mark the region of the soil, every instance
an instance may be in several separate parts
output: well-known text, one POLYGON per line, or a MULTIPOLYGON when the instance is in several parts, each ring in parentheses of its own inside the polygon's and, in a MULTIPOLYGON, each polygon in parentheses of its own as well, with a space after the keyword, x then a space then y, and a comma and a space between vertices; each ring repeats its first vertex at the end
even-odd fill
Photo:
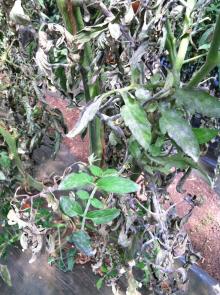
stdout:
MULTIPOLYGON (((46 100, 50 107, 59 109, 63 114, 64 116, 64 120, 67 126, 68 130, 68 131, 72 130, 78 119, 80 115, 80 111, 76 108, 72 108, 68 107, 68 101, 64 99, 63 100, 59 98, 59 96, 55 93, 48 93, 46 97, 46 100)), ((89 146, 88 133, 83 140, 80 135, 73 138, 64 137, 63 139, 63 143, 70 151, 75 157, 78 161, 79 160, 86 162, 89 154, 89 146)))
MULTIPOLYGON (((220 281, 220 258, 219 254, 220 250, 220 198, 203 179, 199 177, 197 173, 193 172, 184 184, 184 189, 187 191, 182 195, 176 191, 176 185, 181 174, 178 175, 170 186, 168 190, 171 196, 172 200, 176 203, 180 202, 187 193, 189 193, 198 197, 203 200, 200 206, 194 208, 192 215, 185 227, 188 233, 195 251, 199 251, 203 258, 198 264, 213 277, 219 281, 220 281)), ((177 213, 181 216, 188 212, 189 206, 186 202, 177 205, 177 213)))
MULTIPOLYGON (((220 248, 220 197, 211 189, 207 183, 194 172, 193 172, 184 184, 184 188, 187 192, 182 195, 176 191, 176 185, 181 174, 177 175, 173 183, 170 185, 169 190, 173 202, 177 203, 181 201, 186 193, 199 196, 203 199, 203 204, 200 206, 195 208, 186 226, 186 230, 188 233, 195 251, 200 252, 203 258, 198 264, 214 278, 220 281, 220 254, 219 256, 220 248)), ((54 108, 58 108, 63 113, 65 121, 68 127, 70 131, 76 123, 81 111, 77 109, 68 108, 68 102, 65 100, 61 100, 56 94, 50 93, 46 98, 49 105, 54 108)), ((86 161, 89 154, 89 146, 88 137, 87 135, 83 141, 78 135, 76 138, 72 139, 64 137, 63 141, 63 145, 75 156, 77 160, 86 161)), ((186 202, 177 205, 177 211, 180 216, 184 215, 189 207, 189 206, 186 202)))

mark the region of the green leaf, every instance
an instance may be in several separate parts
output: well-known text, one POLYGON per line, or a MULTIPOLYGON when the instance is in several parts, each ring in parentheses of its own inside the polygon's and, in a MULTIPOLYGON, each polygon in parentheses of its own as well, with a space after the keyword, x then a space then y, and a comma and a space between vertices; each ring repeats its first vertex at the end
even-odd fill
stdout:
POLYGON ((68 196, 62 196, 60 199, 60 206, 64 214, 65 214, 70 217, 73 217, 84 214, 83 213, 83 211, 79 203, 72 198, 68 196))
POLYGON ((75 261, 76 249, 71 248, 71 249, 68 250, 67 255, 67 271, 72 271, 74 267, 75 263, 75 261))
POLYGON ((66 190, 73 189, 73 188, 85 186, 90 184, 93 183, 93 177, 85 173, 81 172, 82 173, 72 173, 68 175, 63 179, 58 188, 60 190, 66 190))
POLYGON ((79 190, 80 191, 76 191, 78 192, 76 193, 78 197, 82 200, 88 200, 89 198, 89 193, 87 191, 79 190))
POLYGON ((135 192, 137 191, 139 186, 134 182, 129 179, 124 178, 117 176, 106 176, 108 177, 104 177, 98 180, 96 184, 98 188, 105 191, 106 192, 111 193, 124 194, 128 193, 135 192))
POLYGON ((198 142, 193 132, 191 127, 186 120, 183 119, 176 111, 170 110, 169 111, 165 111, 162 115, 159 122, 161 131, 165 134, 167 132, 170 138, 172 138, 181 149, 196 162, 198 161, 199 157, 199 153, 200 151, 198 142))
POLYGON ((137 101, 128 96, 128 94, 124 93, 123 92, 122 96, 124 100, 125 104, 121 109, 121 114, 125 123, 125 125, 129 128, 132 133, 134 137, 145 150, 148 150, 149 146, 151 142, 151 125, 147 118, 147 116, 143 108, 139 105, 137 101))
POLYGON ((101 177, 103 172, 103 171, 100 167, 93 165, 89 167, 89 168, 91 172, 94 176, 101 177))
POLYGON ((104 170, 102 175, 103 177, 110 176, 117 176, 118 175, 118 171, 116 169, 110 168, 105 170, 104 170))
POLYGON ((138 159, 140 159, 142 155, 142 150, 139 144, 133 137, 132 135, 129 139, 129 144, 128 146, 129 152, 133 158, 138 159))
POLYGON ((0 153, 0 166, 2 166, 2 167, 7 169, 10 168, 11 164, 11 161, 7 152, 3 151, 1 152, 0 153))
POLYGON ((120 210, 115 208, 110 208, 112 209, 97 210, 91 211, 87 213, 86 217, 87 219, 91 219, 95 224, 103 224, 108 223, 115 219, 116 218, 120 215, 120 210))
POLYGON ((177 101, 177 104, 184 107, 190 114, 199 113, 205 116, 212 117, 220 118, 220 101, 215 97, 210 95, 206 92, 201 90, 195 89, 177 89, 174 95, 177 101))
POLYGON ((107 30, 108 23, 104 22, 104 23, 93 26, 84 27, 76 36, 76 42, 81 43, 83 44, 88 42, 97 37, 103 32, 106 30, 107 30))
POLYGON ((104 208, 104 204, 99 200, 97 198, 93 198, 91 201, 91 205, 95 208, 99 209, 103 209, 104 208))
POLYGON ((163 166, 168 173, 170 173, 170 169, 174 167, 178 169, 182 169, 183 170, 189 167, 190 166, 192 166, 193 162, 195 166, 195 164, 192 160, 192 159, 185 157, 181 155, 177 154, 178 155, 174 155, 167 157, 149 157, 151 160, 158 164, 163 166))
POLYGON ((101 288, 103 284, 104 278, 100 278, 96 283, 96 286, 98 290, 101 289, 101 288))
POLYGON ((204 144, 208 142, 212 139, 218 135, 219 131, 215 129, 203 128, 194 128, 192 129, 199 143, 200 144, 204 144))
POLYGON ((87 232, 81 230, 76 232, 75 232, 66 239, 71 243, 75 243, 74 244, 78 250, 79 250, 83 253, 88 256, 93 256, 94 254, 94 252, 91 246, 90 237, 87 233, 87 232))
POLYGON ((5 265, 1 265, 0 263, 0 275, 5 283, 10 287, 12 286, 11 276, 7 266, 5 265))

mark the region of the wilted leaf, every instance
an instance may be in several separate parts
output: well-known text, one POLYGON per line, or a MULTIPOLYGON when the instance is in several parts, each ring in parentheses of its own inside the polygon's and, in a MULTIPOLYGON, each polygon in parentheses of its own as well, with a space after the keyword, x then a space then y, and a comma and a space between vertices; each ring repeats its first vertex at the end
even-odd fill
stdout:
POLYGON ((81 172, 82 173, 72 173, 66 176, 59 185, 58 189, 61 190, 67 190, 72 189, 78 187, 80 187, 91 184, 93 181, 93 177, 85 173, 81 172))
POLYGON ((4 282, 10 287, 12 286, 11 276, 7 266, 5 265, 1 265, 0 263, 0 274, 4 282))
POLYGON ((113 39, 118 40, 121 35, 120 27, 119 24, 113 23, 109 23, 108 27, 110 34, 113 39))
POLYGON ((60 206, 64 214, 65 214, 70 217, 73 217, 84 214, 83 213, 83 211, 79 203, 72 198, 68 196, 62 196, 60 199, 60 206))
POLYGON ((131 3, 130 5, 125 15, 125 16, 124 20, 126 24, 130 24, 134 17, 135 16, 134 11, 131 3))
POLYGON ((148 149, 151 142, 151 125, 147 118, 147 116, 145 112, 138 103, 138 102, 133 99, 131 99, 128 95, 124 93, 123 97, 125 104, 121 109, 121 114, 123 118, 126 125, 127 126, 128 126, 134 137, 145 150, 147 150, 148 149))
POLYGON ((198 142, 193 132, 191 127, 186 120, 185 120, 176 112, 172 110, 168 110, 170 111, 165 111, 162 115, 159 122, 161 131, 165 134, 167 132, 170 137, 171 138, 175 141, 178 146, 180 146, 183 151, 195 161, 197 162, 199 157, 199 153, 200 151, 198 142))
POLYGON ((146 48, 148 47, 148 43, 147 42, 143 42, 135 51, 132 56, 129 62, 132 68, 134 69, 138 68, 139 63, 141 60, 141 59, 146 52, 146 48))
POLYGON ((74 243, 77 249, 84 253, 85 255, 89 256, 93 256, 94 254, 94 252, 91 246, 90 239, 89 235, 84 231, 80 230, 80 231, 75 232, 66 239, 71 243, 74 243))
POLYGON ((98 188, 105 191, 106 192, 111 193, 124 194, 128 193, 135 192, 137 191, 139 186, 134 182, 129 179, 124 178, 117 176, 107 176, 98 180, 96 184, 98 188))
POLYGON ((174 96, 177 100, 177 104, 183 106, 189 113, 193 114, 196 112, 201 114, 205 116, 212 117, 220 118, 220 102, 217 98, 210 95, 206 92, 201 90, 195 89, 177 89, 174 95, 174 96))
POLYGON ((219 131, 215 129, 203 128, 194 128, 192 129, 199 143, 200 144, 204 144, 208 142, 212 139, 218 135, 219 131))
POLYGON ((21 5, 21 1, 16 0, 14 3, 14 5, 11 10, 9 16, 11 21, 17 25, 24 25, 24 26, 29 24, 30 23, 30 19, 28 15, 26 15, 24 11, 22 6, 21 5))
POLYGON ((87 105, 84 109, 82 113, 80 118, 74 127, 67 135, 67 137, 73 138, 74 137, 82 132, 87 126, 89 122, 93 120, 100 107, 102 100, 101 96, 100 98, 99 98, 95 101, 87 105))
POLYGON ((0 172, 0 181, 2 181, 6 180, 5 174, 1 171, 0 172))
POLYGON ((149 90, 143 88, 139 88, 135 91, 135 95, 137 99, 140 103, 143 103, 147 101, 151 96, 151 94, 149 90))
POLYGON ((86 217, 87 219, 91 219, 95 224, 103 224, 111 222, 113 219, 117 218, 120 214, 120 210, 115 208, 110 208, 112 209, 97 210, 91 211, 87 213, 86 217))

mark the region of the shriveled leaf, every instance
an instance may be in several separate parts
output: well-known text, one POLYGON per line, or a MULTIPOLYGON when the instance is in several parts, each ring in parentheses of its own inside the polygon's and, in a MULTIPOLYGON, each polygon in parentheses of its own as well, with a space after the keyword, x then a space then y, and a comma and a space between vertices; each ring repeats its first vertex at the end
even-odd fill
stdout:
POLYGON ((117 176, 107 176, 98 180, 96 184, 98 188, 105 191, 106 192, 111 193, 124 194, 134 192, 138 191, 139 185, 129 179, 124 178, 117 176))
POLYGON ((76 191, 78 192, 76 193, 78 197, 82 200, 88 200, 89 198, 89 193, 87 191, 79 190, 80 191, 76 191))
POLYGON ((110 34, 113 39, 118 40, 121 35, 120 26, 119 24, 113 23, 109 23, 108 27, 110 34))
POLYGON ((60 199, 60 206, 64 214, 70 217, 73 217, 84 214, 83 213, 83 211, 79 203, 72 198, 68 196, 62 196, 60 199))
POLYGON ((201 90, 195 89, 177 89, 174 95, 177 101, 177 104, 183 106, 189 113, 193 114, 196 112, 201 114, 205 116, 212 117, 220 118, 220 100, 217 98, 208 94, 207 92, 201 90))
POLYGON ((104 208, 104 204, 99 200, 97 198, 93 198, 91 201, 91 205, 95 208, 99 209, 103 209, 104 208))
POLYGON ((216 137, 218 135, 219 131, 215 129, 203 128, 194 128, 192 129, 199 143, 200 144, 204 144, 208 142, 212 139, 216 137))
POLYGON ((2 181, 6 180, 6 178, 5 174, 1 171, 0 172, 0 181, 2 181))
POLYGON ((7 266, 5 265, 1 265, 0 263, 0 275, 4 282, 10 287, 12 286, 11 276, 7 266))
POLYGON ((93 177, 85 173, 81 172, 82 173, 72 173, 66 176, 59 185, 58 189, 61 190, 66 190, 73 189, 73 188, 85 186, 91 184, 93 181, 93 177))
POLYGON ((84 109, 82 113, 80 118, 74 127, 66 136, 72 138, 81 133, 87 126, 89 122, 93 120, 100 107, 102 100, 101 96, 100 98, 99 98, 95 101, 87 105, 84 109))
POLYGON ((94 254, 94 252, 91 246, 90 237, 87 233, 87 232, 81 230, 76 232, 75 232, 67 238, 70 243, 74 243, 74 244, 78 250, 79 250, 83 253, 88 256, 93 256, 94 254))
POLYGON ((134 11, 131 3, 130 5, 125 15, 125 16, 124 20, 126 24, 130 24, 134 17, 135 16, 134 11))
POLYGON ((129 62, 131 66, 131 68, 136 69, 139 67, 139 63, 141 60, 141 59, 146 52, 147 46, 148 48, 148 43, 146 42, 142 42, 144 43, 141 43, 139 47, 135 50, 129 62))
POLYGON ((127 127, 129 127, 129 128, 131 132, 134 137, 142 147, 147 151, 151 142, 151 125, 147 118, 147 116, 145 112, 138 103, 138 102, 131 98, 126 94, 124 92, 123 97, 125 104, 121 109, 121 114, 127 127))
POLYGON ((198 161, 200 151, 198 142, 193 132, 191 127, 186 120, 183 119, 177 112, 172 110, 168 110, 163 113, 161 118, 159 122, 161 131, 165 134, 166 133, 168 133, 169 137, 172 138, 181 149, 196 162, 198 161))
POLYGON ((101 168, 95 165, 90 166, 89 168, 91 172, 94 176, 101 177, 103 172, 101 168))
POLYGON ((115 208, 112 208, 110 209, 96 210, 88 212, 86 216, 86 218, 91 220, 96 224, 103 224, 108 223, 115 219, 116 218, 120 215, 120 210, 115 208))
POLYGON ((16 0, 14 3, 14 5, 11 10, 9 16, 11 21, 17 25, 20 25, 27 26, 31 21, 28 15, 26 15, 22 6, 21 5, 21 1, 16 0))

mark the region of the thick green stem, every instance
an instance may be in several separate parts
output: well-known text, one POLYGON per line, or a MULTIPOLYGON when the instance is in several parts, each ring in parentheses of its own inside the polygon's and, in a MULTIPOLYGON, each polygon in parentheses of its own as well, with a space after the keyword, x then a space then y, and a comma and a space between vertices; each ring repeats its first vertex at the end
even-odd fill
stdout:
POLYGON ((219 14, 217 19, 213 36, 210 48, 208 53, 207 56, 205 64, 196 72, 189 82, 187 86, 188 87, 193 88, 191 87, 196 87, 208 74, 219 62, 219 58, 220 38, 220 14, 219 14))
POLYGON ((191 14, 196 3, 196 0, 187 0, 186 6, 187 5, 184 22, 183 31, 183 37, 180 43, 174 66, 174 72, 176 73, 175 78, 175 84, 177 84, 178 85, 180 81, 180 73, 187 51, 190 39, 190 33, 187 31, 189 31, 192 24, 192 21, 191 14))
MULTIPOLYGON (((75 32, 82 30, 84 27, 84 23, 81 12, 80 7, 76 7, 72 5, 71 1, 57 0, 57 4, 60 11, 62 15, 67 28, 71 33, 75 34, 75 32), (70 10, 70 4, 72 9, 70 10), (69 23, 71 26, 73 27, 69 27, 69 23)), ((99 86, 99 81, 97 80, 93 85, 89 85, 90 78, 89 73, 89 67, 93 59, 92 49, 89 43, 86 43, 84 47, 84 51, 82 55, 81 61, 82 71, 81 69, 84 87, 85 99, 87 103, 100 93, 99 86)), ((89 125, 90 149, 90 153, 93 153, 101 162, 103 151, 103 127, 100 120, 96 117, 89 125)))

